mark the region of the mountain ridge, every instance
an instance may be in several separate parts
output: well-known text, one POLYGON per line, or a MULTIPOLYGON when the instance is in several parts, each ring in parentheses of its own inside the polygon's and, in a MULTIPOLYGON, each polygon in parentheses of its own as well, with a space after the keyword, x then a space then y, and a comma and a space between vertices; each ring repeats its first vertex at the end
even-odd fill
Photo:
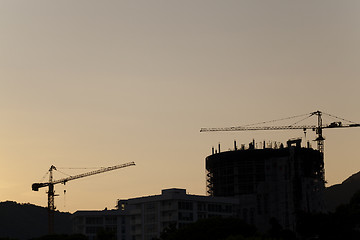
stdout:
POLYGON ((327 209, 330 212, 334 212, 338 206, 344 204, 348 204, 352 196, 358 191, 360 191, 360 171, 358 172, 353 174, 342 182, 343 183, 333 185, 329 187, 326 188, 324 192, 324 198, 327 209))
MULTIPOLYGON (((48 213, 47 208, 37 206, 33 204, 27 203, 19 203, 12 201, 5 201, 0 203, 0 238, 6 238, 6 237, 19 239, 23 240, 43 236, 48 234, 48 213)), ((63 234, 71 234, 72 230, 71 219, 71 213, 67 213, 55 211, 54 218, 55 222, 54 227, 56 233, 63 234)))
MULTIPOLYGON (((48 213, 47 208, 28 203, 18 203, 14 201, 5 201, 0 203, 0 238, 13 238, 23 240, 40 237, 48 234, 48 213)), ((356 192, 360 191, 360 171, 355 173, 339 184, 335 184, 326 188, 325 187, 324 196, 325 203, 329 212, 334 212, 339 205, 344 204, 348 204, 351 198, 356 192)), ((68 212, 55 211, 55 233, 60 234, 72 234, 72 224, 71 220, 72 214, 68 212)))

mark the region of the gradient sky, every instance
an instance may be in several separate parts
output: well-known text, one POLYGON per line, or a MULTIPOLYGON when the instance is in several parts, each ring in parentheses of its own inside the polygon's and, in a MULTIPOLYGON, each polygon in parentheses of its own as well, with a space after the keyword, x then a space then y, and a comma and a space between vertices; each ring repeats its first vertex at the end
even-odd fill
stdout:
MULTIPOLYGON (((256 0, 242 1, 187 0, 175 1, 164 0, 114 1, 68 0, 56 1, 0 0, 0 201, 10 200, 47 206, 46 189, 35 192, 31 191, 31 183, 40 181, 51 165, 68 174, 81 173, 90 169, 63 169, 73 167, 100 167, 135 161, 137 166, 69 182, 66 186, 56 185, 55 190, 61 195, 54 201, 60 211, 113 208, 117 200, 156 194, 165 188, 186 188, 189 193, 205 195, 205 159, 211 152, 211 148, 221 142, 223 151, 232 148, 235 138, 239 144, 265 140, 283 141, 295 137, 303 137, 303 131, 199 133, 200 127, 223 127, 247 124, 308 113, 319 110, 360 123, 359 99, 360 53, 360 2, 331 0, 315 1, 256 0)), ((352 174, 360 170, 358 151, 360 128, 325 130, 325 166, 328 185, 339 183, 352 174)), ((308 141, 315 138, 314 133, 308 132, 308 141)), ((55 178, 66 177, 57 172, 55 178)))

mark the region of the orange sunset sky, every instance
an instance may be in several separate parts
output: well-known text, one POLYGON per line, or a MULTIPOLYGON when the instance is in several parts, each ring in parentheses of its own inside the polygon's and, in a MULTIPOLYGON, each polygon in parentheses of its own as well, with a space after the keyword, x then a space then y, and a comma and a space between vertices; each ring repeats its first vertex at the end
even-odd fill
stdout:
MULTIPOLYGON (((58 210, 69 211, 114 208, 116 200, 156 194, 165 188, 186 188, 189 193, 204 195, 206 191, 205 158, 220 141, 223 151, 233 147, 233 141, 248 144, 253 138, 257 141, 270 140, 285 142, 288 138, 303 137, 303 131, 199 133, 200 127, 221 127, 236 126, 308 113, 319 110, 360 123, 359 98, 360 78, 360 2, 330 0, 306 1, 264 0, 187 0, 177 1, 161 0, 117 1, 67 0, 58 1, 38 0, 0 0, 0 201, 10 200, 47 206, 46 188, 34 193, 31 189, 31 183, 40 181, 52 164, 69 175, 85 172, 89 169, 64 169, 82 167, 104 167, 132 161, 136 162, 136 166, 69 182, 66 186, 56 184, 55 191, 61 195, 54 200, 58 210)), ((329 185, 339 183, 352 174, 360 170, 359 148, 360 128, 324 130, 326 179, 329 185)), ((307 140, 315 139, 315 133, 308 131, 307 140)), ((55 178, 67 176, 56 172, 55 178)))

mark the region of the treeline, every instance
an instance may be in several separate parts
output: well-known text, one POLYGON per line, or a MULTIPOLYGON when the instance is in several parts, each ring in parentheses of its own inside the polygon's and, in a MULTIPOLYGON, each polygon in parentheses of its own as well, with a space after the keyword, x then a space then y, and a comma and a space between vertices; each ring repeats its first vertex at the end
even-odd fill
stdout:
MULTIPOLYGON (((25 204, 17 203, 13 201, 7 201, 5 202, 0 202, 0 238, 7 239, 4 237, 8 237, 8 239, 28 239, 44 235, 48 233, 48 212, 47 208, 34 205, 29 203, 25 204)), ((65 234, 72 234, 71 214, 57 211, 54 213, 55 223, 54 228, 56 233, 65 234)))
MULTIPOLYGON (((308 240, 312 239, 321 240, 337 240, 341 239, 352 240, 360 240, 360 190, 353 196, 348 204, 340 205, 335 212, 329 213, 319 213, 315 214, 305 213, 299 213, 296 232, 288 230, 282 228, 274 218, 270 222, 271 228, 266 232, 260 233, 254 226, 250 225, 238 218, 217 218, 203 219, 179 229, 174 225, 167 228, 162 232, 159 238, 153 240, 200 240, 204 239, 209 240, 308 240)), ((42 237, 29 239, 34 240, 86 240, 87 236, 76 234, 74 235, 47 235, 42 237)), ((117 234, 103 230, 97 234, 97 240, 115 240, 117 234)), ((0 240, 15 240, 12 238, 0 238, 0 240)))
POLYGON ((307 240, 311 239, 322 240, 338 240, 342 239, 351 240, 360 240, 360 191, 357 191, 351 199, 349 204, 340 205, 334 213, 318 213, 314 214, 308 213, 299 213, 296 232, 288 230, 282 228, 275 219, 270 220, 271 227, 268 232, 262 233, 258 232, 254 226, 250 225, 239 219, 233 218, 220 218, 206 219, 190 224, 178 230, 175 226, 171 226, 164 230, 158 240, 197 240, 201 239, 214 240, 307 240))
POLYGON ((271 221, 271 229, 266 233, 259 233, 255 226, 248 224, 242 220, 237 218, 211 218, 209 219, 204 219, 188 225, 184 228, 178 229, 174 226, 171 226, 165 229, 158 240, 199 240, 201 239, 212 240, 273 240, 278 239, 295 240, 296 236, 294 232, 282 229, 276 220, 271 221))
POLYGON ((300 214, 297 231, 304 239, 312 237, 321 240, 336 240, 334 239, 359 240, 360 238, 360 190, 353 195, 353 196, 348 204, 343 204, 337 207, 335 212, 331 213, 305 214, 306 213, 300 214))

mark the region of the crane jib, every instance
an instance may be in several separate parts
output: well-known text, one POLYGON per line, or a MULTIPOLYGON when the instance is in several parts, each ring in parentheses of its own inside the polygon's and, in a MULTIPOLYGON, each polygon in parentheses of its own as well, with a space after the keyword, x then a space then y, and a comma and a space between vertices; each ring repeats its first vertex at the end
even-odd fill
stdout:
MULTIPOLYGON (((233 127, 213 128, 201 128, 200 132, 204 132, 225 131, 246 131, 253 130, 251 131, 260 130, 288 130, 295 129, 293 130, 300 129, 304 129, 302 130, 310 129, 314 130, 318 128, 318 126, 312 125, 304 125, 300 126, 272 126, 252 127, 233 127)), ((330 124, 324 125, 320 128, 326 129, 327 128, 343 128, 356 127, 360 127, 360 124, 343 124, 336 122, 330 124)))
POLYGON ((134 162, 124 163, 126 164, 117 165, 113 166, 99 169, 100 170, 96 170, 89 172, 65 178, 54 181, 53 184, 64 183, 65 183, 68 181, 78 179, 84 177, 90 176, 93 175, 110 171, 115 170, 117 169, 126 167, 135 165, 135 163, 134 162))
POLYGON ((59 183, 63 183, 64 184, 69 181, 85 177, 89 176, 106 172, 126 167, 135 165, 135 163, 134 162, 130 162, 124 164, 103 168, 89 172, 84 173, 77 175, 72 176, 65 178, 64 178, 50 182, 40 183, 33 183, 32 185, 32 189, 33 191, 37 191, 40 189, 38 188, 46 187, 50 185, 54 185, 59 183))
POLYGON ((298 121, 292 124, 283 126, 278 125, 272 126, 259 126, 260 125, 267 124, 271 122, 277 122, 291 119, 296 118, 300 116, 306 116, 302 115, 274 120, 262 122, 257 123, 244 126, 233 127, 211 128, 201 128, 199 132, 206 132, 229 131, 245 131, 252 130, 250 131, 263 130, 283 130, 302 129, 305 133, 307 129, 311 129, 314 131, 316 131, 317 137, 315 140, 317 143, 317 148, 319 152, 324 153, 324 141, 325 139, 322 134, 324 129, 331 128, 341 128, 360 127, 360 124, 341 118, 335 116, 330 114, 324 113, 320 111, 316 111, 311 113, 305 118, 298 121), (297 125, 298 123, 303 121, 314 115, 318 116, 317 117, 317 125, 297 125), (323 124, 323 120, 322 118, 323 114, 336 119, 341 120, 339 121, 333 122, 329 124, 323 124), (345 125, 343 121, 347 122, 345 125), (253 126, 257 124, 258 126, 253 126))

